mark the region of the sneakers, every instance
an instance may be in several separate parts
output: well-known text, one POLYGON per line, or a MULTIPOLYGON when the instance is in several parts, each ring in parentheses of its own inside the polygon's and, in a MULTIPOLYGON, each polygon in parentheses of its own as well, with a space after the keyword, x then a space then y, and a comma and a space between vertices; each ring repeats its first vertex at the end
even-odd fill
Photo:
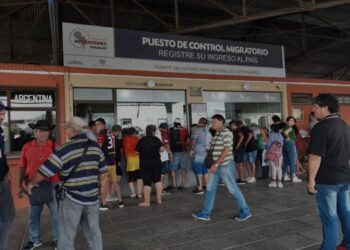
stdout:
POLYGON ((240 179, 236 180, 236 183, 239 185, 245 185, 246 183, 246 182, 240 179))
POLYGON ((291 178, 287 175, 284 176, 284 181, 291 181, 291 178))
POLYGON ((171 192, 165 189, 163 189, 162 194, 162 196, 169 195, 171 194, 171 192))
POLYGON ((256 182, 256 178, 254 177, 248 177, 245 181, 248 183, 255 183, 256 182))
POLYGON ((277 185, 278 188, 283 188, 284 186, 282 182, 280 181, 277 185))
POLYGON ((124 208, 125 206, 125 205, 123 201, 119 201, 121 202, 118 202, 118 208, 124 208))
POLYGON ((273 188, 277 188, 277 183, 275 181, 271 182, 268 186, 268 187, 273 188))
POLYGON ((200 190, 197 188, 191 192, 194 194, 200 195, 204 194, 204 190, 202 190, 204 189, 200 190))
POLYGON ((295 183, 300 183, 303 181, 296 176, 293 176, 292 178, 292 182, 295 183))
POLYGON ((130 197, 132 199, 134 199, 138 196, 135 194, 131 194, 130 197))
POLYGON ((106 198, 106 201, 109 202, 113 202, 118 201, 118 198, 115 196, 110 196, 106 198))
POLYGON ((211 219, 209 215, 205 214, 204 213, 200 211, 200 212, 193 213, 192 216, 194 219, 205 221, 210 221, 211 219))
POLYGON ((43 242, 40 240, 36 242, 32 242, 30 241, 24 246, 23 250, 32 250, 37 248, 43 245, 43 242))
POLYGON ((174 190, 174 187, 171 185, 164 189, 165 191, 169 192, 174 190))
POLYGON ((101 210, 99 211, 107 211, 109 209, 106 203, 105 205, 101 204, 99 209, 101 210))
POLYGON ((252 215, 250 212, 248 213, 244 213, 236 217, 235 218, 236 221, 241 222, 248 220, 252 215))
POLYGON ((185 187, 181 185, 181 187, 180 185, 177 189, 180 191, 182 191, 186 188, 185 187))

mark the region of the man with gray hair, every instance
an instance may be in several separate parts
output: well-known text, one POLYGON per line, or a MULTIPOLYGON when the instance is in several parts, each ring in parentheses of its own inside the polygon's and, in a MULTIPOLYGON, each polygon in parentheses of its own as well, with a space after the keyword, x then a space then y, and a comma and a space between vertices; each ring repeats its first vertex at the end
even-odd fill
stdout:
POLYGON ((64 125, 66 136, 69 141, 61 146, 53 152, 47 161, 45 161, 31 181, 28 186, 28 193, 30 194, 32 189, 35 185, 46 177, 51 177, 58 173, 60 174, 60 184, 57 190, 59 202, 59 229, 58 250, 74 250, 74 239, 80 224, 82 227, 91 250, 103 250, 101 232, 99 226, 99 201, 98 197, 99 191, 99 184, 107 170, 104 155, 97 143, 88 139, 85 128, 86 126, 85 122, 79 117, 71 117, 64 125))

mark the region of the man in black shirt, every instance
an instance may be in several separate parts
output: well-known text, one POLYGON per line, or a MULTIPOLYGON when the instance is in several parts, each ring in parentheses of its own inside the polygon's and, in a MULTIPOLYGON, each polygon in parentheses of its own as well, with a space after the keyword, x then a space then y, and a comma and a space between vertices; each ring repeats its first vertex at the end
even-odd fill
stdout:
POLYGON ((317 194, 316 198, 321 219, 323 226, 323 241, 321 247, 322 250, 328 250, 332 249, 343 250, 350 249, 350 161, 350 133, 348 125, 337 115, 339 108, 338 100, 334 95, 328 94, 321 94, 314 99, 313 111, 319 122, 313 127, 309 163, 309 175, 308 190, 310 194, 317 194), (341 222, 343 234, 343 241, 341 245, 336 247, 338 236, 338 217, 341 222))
MULTIPOLYGON (((15 215, 15 211, 10 186, 10 182, 7 175, 9 170, 6 159, 5 150, 5 146, 3 129, 0 127, 0 249, 6 249, 12 223, 14 219, 15 215)), ((2 102, 0 102, 0 126, 5 119, 6 112, 6 108, 2 102)))

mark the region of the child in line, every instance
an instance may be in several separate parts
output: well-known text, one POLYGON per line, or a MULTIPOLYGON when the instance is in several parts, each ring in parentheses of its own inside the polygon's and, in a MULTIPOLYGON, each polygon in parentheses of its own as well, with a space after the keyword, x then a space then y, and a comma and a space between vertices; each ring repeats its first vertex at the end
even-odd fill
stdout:
POLYGON ((281 188, 283 188, 282 179, 282 165, 283 155, 282 151, 284 143, 284 139, 282 135, 279 130, 280 129, 278 125, 274 124, 271 126, 272 132, 269 136, 266 146, 265 145, 266 151, 266 160, 268 161, 270 168, 272 171, 272 181, 269 185, 269 187, 276 188, 276 187, 281 188))

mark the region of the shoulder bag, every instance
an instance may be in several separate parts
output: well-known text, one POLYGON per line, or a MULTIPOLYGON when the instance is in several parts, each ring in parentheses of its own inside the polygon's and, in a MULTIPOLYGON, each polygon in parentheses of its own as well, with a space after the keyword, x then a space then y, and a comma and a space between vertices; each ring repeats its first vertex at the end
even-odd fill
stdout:
POLYGON ((82 155, 78 162, 77 162, 68 175, 69 176, 64 177, 60 183, 55 186, 56 194, 56 198, 58 202, 64 200, 66 196, 66 191, 64 186, 66 182, 70 179, 73 173, 74 173, 81 163, 87 152, 88 148, 90 145, 90 141, 89 139, 85 147, 82 155))
POLYGON ((213 142, 209 150, 207 150, 207 154, 204 160, 204 163, 205 167, 209 169, 212 165, 214 162, 213 155, 213 151, 216 144, 218 138, 221 134, 221 131, 216 137, 214 143, 213 142))

